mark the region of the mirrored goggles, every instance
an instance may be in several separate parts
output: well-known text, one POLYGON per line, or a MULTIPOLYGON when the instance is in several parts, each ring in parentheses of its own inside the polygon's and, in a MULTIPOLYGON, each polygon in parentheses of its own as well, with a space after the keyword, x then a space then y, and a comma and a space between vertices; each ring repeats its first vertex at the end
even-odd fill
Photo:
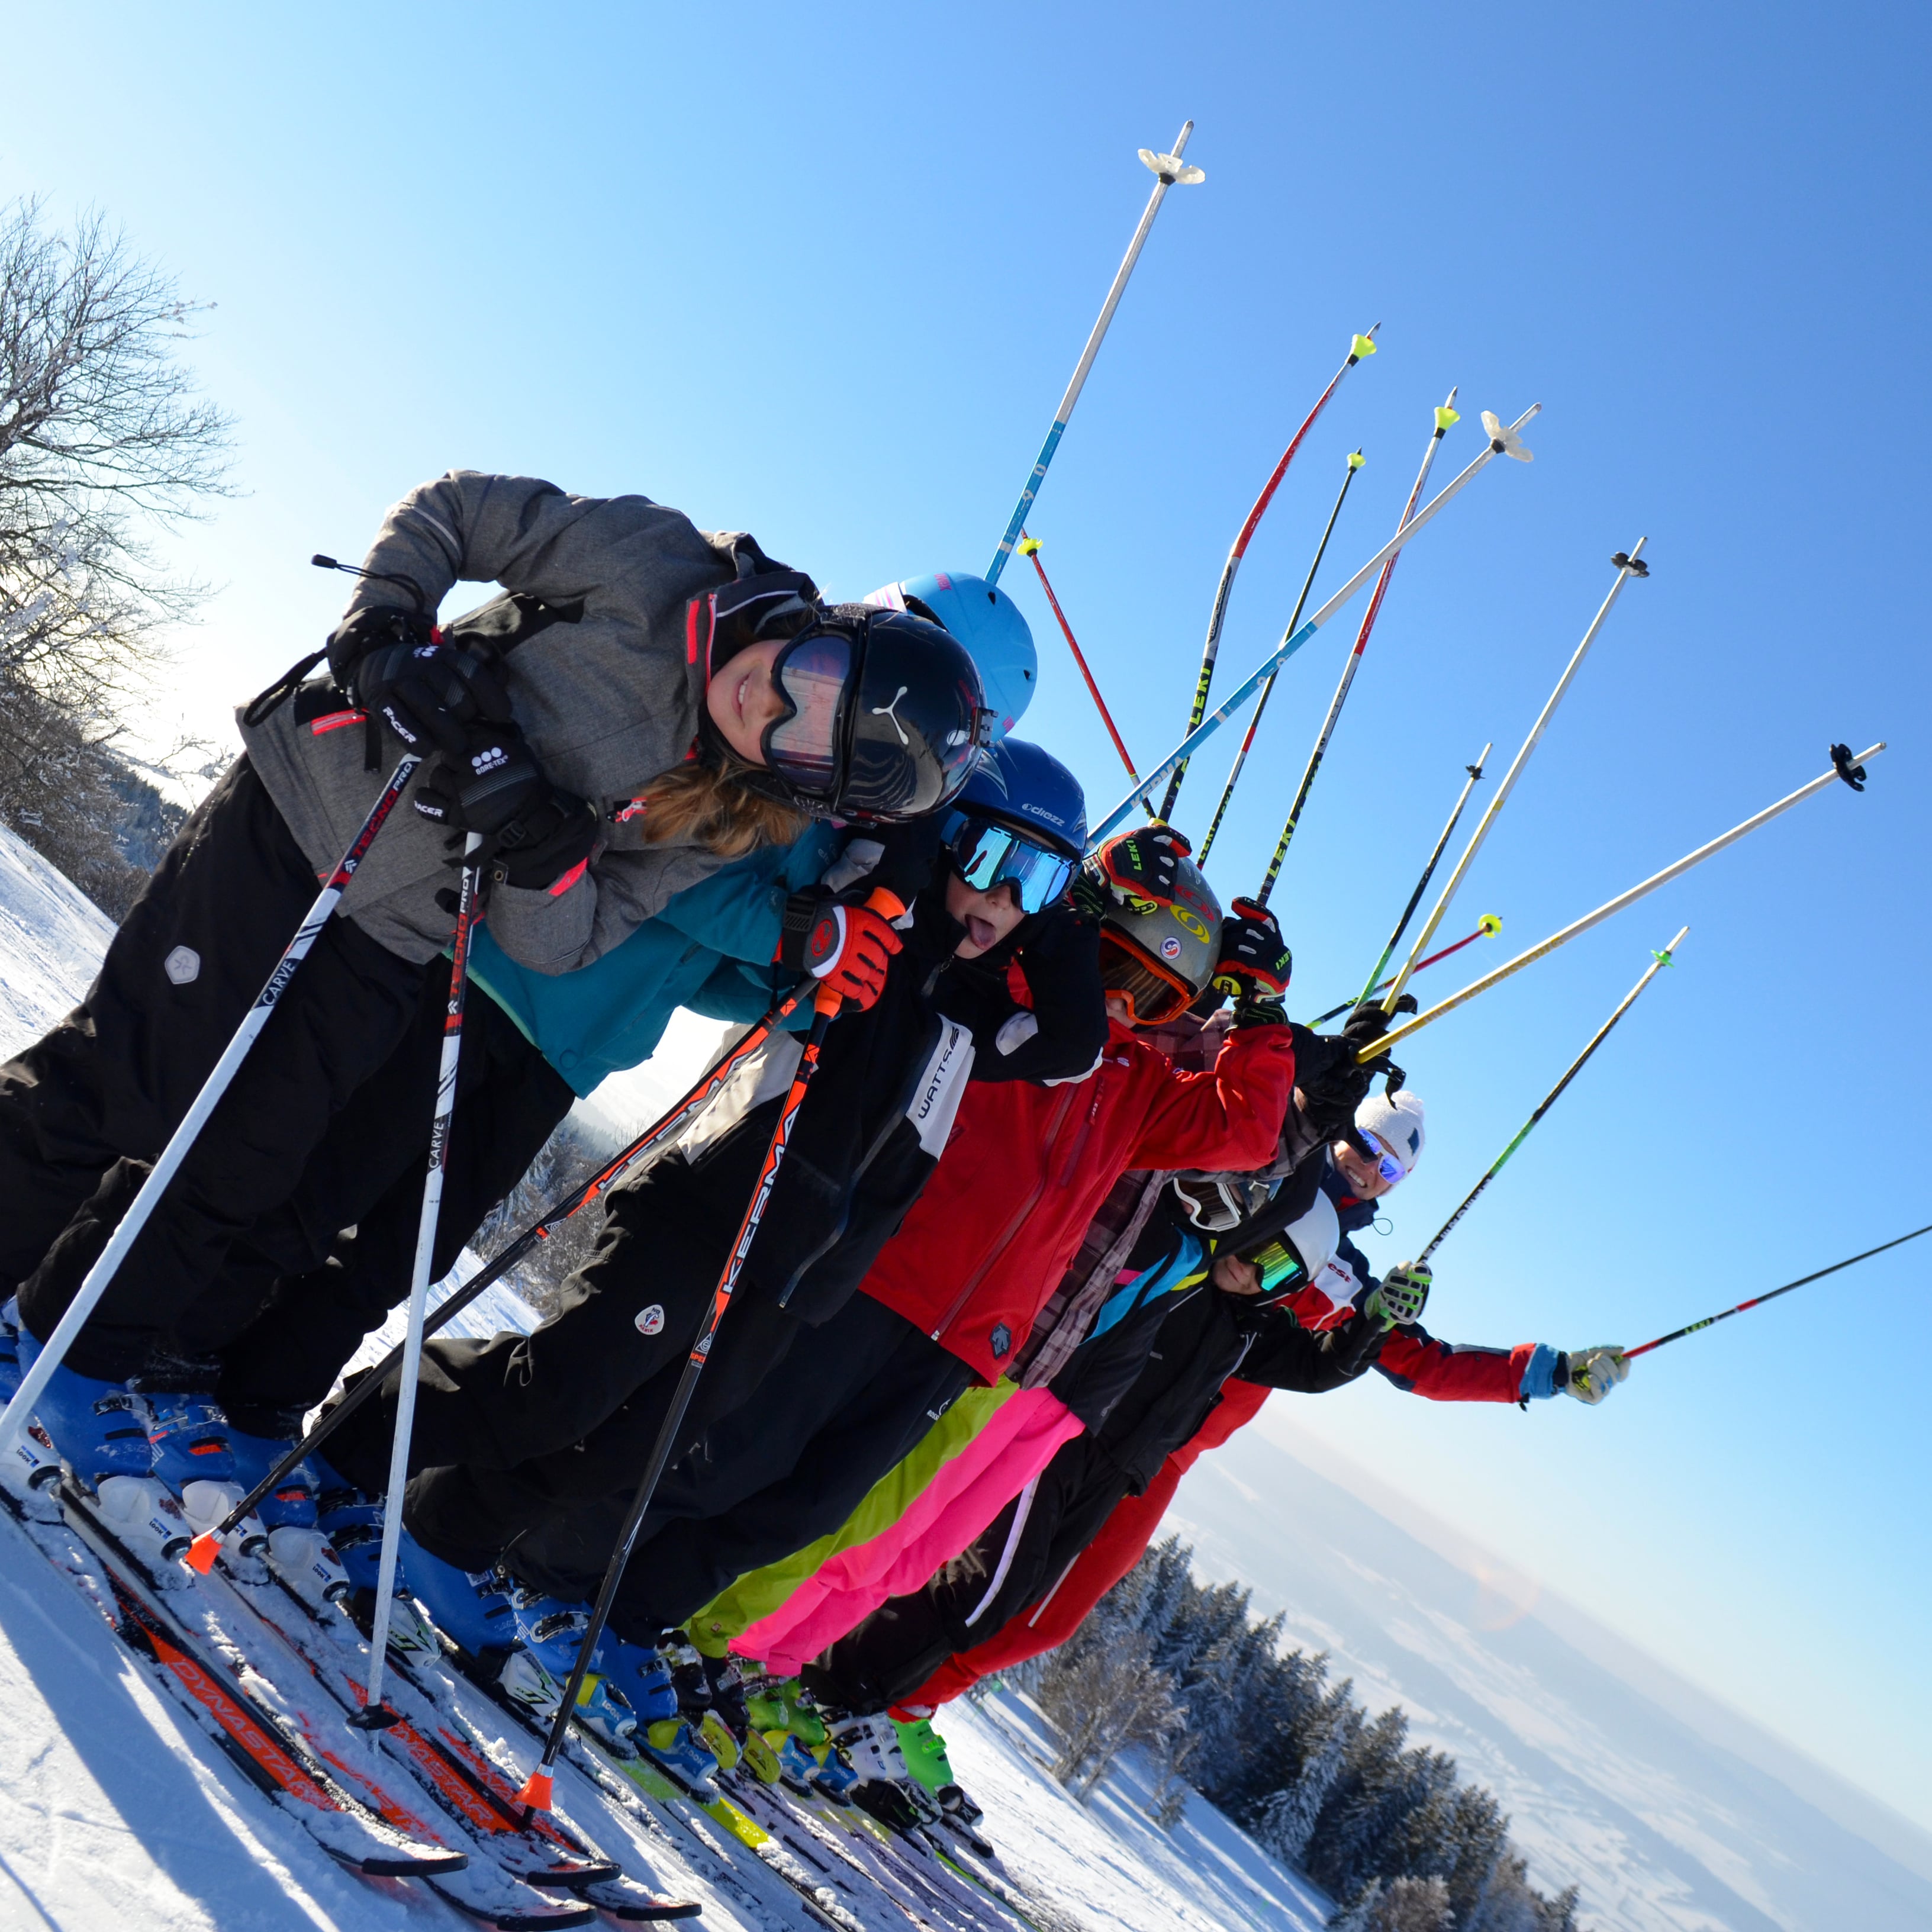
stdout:
POLYGON ((988 895, 1001 886, 1012 885, 1021 910, 1028 915, 1039 913, 1060 898, 1067 889, 1077 862, 1028 840, 1012 829, 955 810, 943 821, 942 834, 960 874, 969 886, 988 895))
POLYGON ((1406 1178, 1406 1171, 1400 1160, 1383 1147, 1376 1136, 1357 1130, 1351 1137, 1358 1151, 1372 1164, 1384 1183, 1392 1187, 1406 1178))
POLYGON ((1103 928, 1100 936, 1102 978, 1106 992, 1119 993, 1126 998, 1136 1027, 1153 1027, 1172 1018, 1195 1001, 1198 991, 1186 981, 1161 971, 1125 945, 1114 934, 1103 928))
POLYGON ((1271 1296, 1294 1288, 1307 1278, 1306 1267, 1293 1248, 1278 1240, 1270 1243, 1250 1258, 1259 1276, 1262 1294, 1271 1296))
POLYGON ((775 661, 772 675, 778 693, 790 708, 788 712, 767 727, 762 742, 766 763, 798 791, 810 796, 833 797, 838 790, 846 700, 857 657, 857 636, 848 629, 815 625, 790 641, 775 661))

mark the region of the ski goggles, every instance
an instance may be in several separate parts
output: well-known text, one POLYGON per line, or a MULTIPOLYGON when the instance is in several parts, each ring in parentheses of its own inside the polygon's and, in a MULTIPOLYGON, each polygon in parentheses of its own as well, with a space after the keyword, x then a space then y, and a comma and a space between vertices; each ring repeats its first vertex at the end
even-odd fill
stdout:
POLYGON ((1235 1228, 1267 1202, 1274 1190, 1269 1181, 1227 1177, 1188 1175, 1175 1178, 1172 1190, 1189 1222, 1196 1228, 1220 1234, 1235 1228))
POLYGON ((1133 1025, 1141 1028, 1157 1025, 1172 1018, 1195 1001, 1199 991, 1184 979, 1159 966, 1105 927, 1100 934, 1100 956, 1102 984, 1106 992, 1120 994, 1127 1001, 1133 1025))
POLYGON ((1277 1240, 1269 1243, 1248 1258, 1260 1277, 1260 1294, 1272 1297, 1292 1288, 1307 1280, 1307 1270, 1300 1256, 1287 1244, 1277 1240))
POLYGON ((830 800, 839 790, 848 698, 863 634, 857 627, 821 620, 790 640, 772 663, 772 680, 788 711, 766 728, 761 742, 766 764, 800 794, 830 800))
POLYGON ((1374 1136, 1356 1129, 1351 1133, 1351 1144, 1372 1165, 1382 1181, 1390 1187, 1405 1179, 1406 1171, 1396 1157, 1388 1151, 1374 1136))
POLYGON ((1060 898, 1067 890, 1078 861, 1031 841, 1012 830, 964 811, 954 810, 942 820, 941 836, 961 876, 970 887, 986 894, 1010 884, 1022 912, 1029 915, 1039 913, 1060 898))

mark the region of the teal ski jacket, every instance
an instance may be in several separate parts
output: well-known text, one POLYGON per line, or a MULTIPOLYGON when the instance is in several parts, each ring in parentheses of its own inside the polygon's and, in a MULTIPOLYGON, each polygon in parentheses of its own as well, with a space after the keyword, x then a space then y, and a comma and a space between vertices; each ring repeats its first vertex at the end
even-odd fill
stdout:
MULTIPOLYGON (((641 1064, 653 1053, 674 1010, 682 1006, 712 1018, 746 1022, 760 1018, 776 1000, 772 970, 786 897, 817 883, 837 852, 842 835, 829 824, 816 822, 792 845, 763 848, 676 895, 616 947, 581 969, 552 976, 518 964, 490 938, 486 919, 473 938, 470 966, 474 982, 492 997, 578 1095, 588 1095, 608 1074, 641 1064)), ((802 1006, 795 1023, 810 1024, 809 1004, 802 1006)))

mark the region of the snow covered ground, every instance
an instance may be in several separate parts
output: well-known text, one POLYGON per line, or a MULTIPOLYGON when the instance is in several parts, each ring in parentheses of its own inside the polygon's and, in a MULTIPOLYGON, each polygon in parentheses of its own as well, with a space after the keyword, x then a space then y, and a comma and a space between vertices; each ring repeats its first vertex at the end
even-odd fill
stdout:
POLYGON ((0 826, 0 1058, 8 1057, 36 1038, 77 1002, 90 982, 114 928, 113 923, 63 876, 5 826, 0 826))

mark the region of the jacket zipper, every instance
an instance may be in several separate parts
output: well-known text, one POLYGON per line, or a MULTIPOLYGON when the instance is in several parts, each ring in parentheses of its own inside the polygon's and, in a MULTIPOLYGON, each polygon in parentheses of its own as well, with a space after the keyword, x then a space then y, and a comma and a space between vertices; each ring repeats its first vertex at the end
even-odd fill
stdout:
MULTIPOLYGON (((1004 1230, 995 1246, 970 1277, 940 1322, 930 1332, 929 1339, 938 1342, 963 1310, 982 1280, 1004 1254, 1040 1203, 1049 1184, 1046 1162, 1042 1162, 1040 1175, 1034 1187, 1004 1230)), ((1061 1094, 1045 1137, 1049 1149, 1056 1138, 1078 1088, 1070 1085, 1061 1094)))

